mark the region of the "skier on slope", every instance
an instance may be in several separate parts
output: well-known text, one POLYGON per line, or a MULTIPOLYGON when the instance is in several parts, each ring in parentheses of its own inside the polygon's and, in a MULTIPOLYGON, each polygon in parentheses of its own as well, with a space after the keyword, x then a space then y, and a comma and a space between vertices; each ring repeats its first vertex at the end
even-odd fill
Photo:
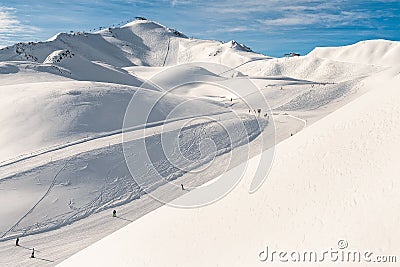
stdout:
POLYGON ((15 245, 16 243, 16 246, 19 246, 19 238, 17 238, 16 241, 15 245))
POLYGON ((31 258, 35 258, 34 251, 34 247, 32 250, 31 258))
POLYGON ((113 217, 114 217, 118 216, 116 214, 116 210, 113 210, 113 217))
POLYGON ((182 183, 181 186, 182 190, 184 190, 184 187, 182 183))

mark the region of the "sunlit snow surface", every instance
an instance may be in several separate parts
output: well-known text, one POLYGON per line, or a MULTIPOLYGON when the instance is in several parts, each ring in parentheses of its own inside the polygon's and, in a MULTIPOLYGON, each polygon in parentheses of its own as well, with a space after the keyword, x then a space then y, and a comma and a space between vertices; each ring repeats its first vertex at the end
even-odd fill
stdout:
MULTIPOLYGON (((398 94, 393 88, 399 85, 400 43, 382 40, 365 41, 350 46, 334 48, 317 48, 308 55, 290 58, 272 58, 251 52, 238 43, 191 39, 157 23, 149 21, 135 21, 120 28, 106 29, 96 33, 60 34, 45 42, 14 45, 0 50, 0 204, 0 266, 28 266, 32 264, 29 248, 36 247, 43 260, 36 260, 35 265, 55 265, 75 253, 161 205, 153 197, 176 206, 197 205, 204 196, 214 196, 213 201, 225 197, 210 206, 200 209, 201 216, 195 220, 197 209, 185 212, 165 207, 125 229, 141 239, 142 257, 131 258, 132 254, 118 254, 120 247, 115 249, 113 258, 140 266, 147 262, 158 267, 161 263, 148 257, 153 243, 150 219, 165 225, 166 232, 154 232, 163 240, 177 236, 170 247, 180 244, 184 235, 210 249, 206 239, 189 235, 184 223, 188 226, 197 221, 199 229, 208 229, 202 236, 229 243, 236 252, 253 253, 251 244, 256 244, 246 235, 238 235, 239 229, 256 230, 263 220, 268 222, 257 242, 261 244, 271 239, 261 238, 279 232, 279 223, 293 229, 295 217, 303 234, 313 225, 323 231, 337 215, 350 216, 348 231, 334 233, 350 236, 361 244, 364 239, 349 230, 355 229, 361 214, 349 215, 351 206, 358 207, 368 213, 368 203, 373 209, 389 202, 389 209, 378 218, 395 223, 399 218, 389 217, 390 208, 399 203, 393 192, 399 188, 396 180, 391 180, 394 166, 382 164, 396 157, 396 146, 386 152, 374 144, 388 145, 390 137, 395 142, 398 94), (255 171, 261 167, 266 175, 271 167, 273 152, 266 159, 252 158, 293 135, 278 151, 271 175, 254 195, 249 194, 255 171), (227 190, 209 187, 220 176, 238 167, 246 182, 233 175, 227 190), (337 212, 321 217, 322 205, 331 209, 346 207, 345 214, 337 212), (380 188, 373 206, 369 201, 373 186, 380 188), (18 235, 27 249, 11 246, 18 235), (359 139, 340 135, 342 131, 350 135, 354 132, 364 133, 359 139), (181 225, 181 237, 171 226, 177 219, 181 225), (110 215, 113 208, 118 210, 119 220, 111 220, 110 215), (362 175, 370 186, 363 187, 358 182, 362 175), (315 213, 311 218, 304 205, 312 206, 315 213), (241 238, 241 242, 229 241, 228 235, 241 238), (331 201, 335 192, 343 202, 331 201), (234 216, 247 219, 242 224, 235 221, 234 216), (383 183, 377 185, 372 182, 372 175, 383 183), (253 165, 242 165, 250 158, 253 165), (222 221, 234 225, 228 228, 222 221), (183 183, 188 190, 180 190, 183 183), (372 140, 367 135, 378 136, 372 140), (221 236, 214 234, 221 230, 221 236)), ((225 266, 226 254, 219 259, 198 254, 185 253, 212 265, 217 262, 225 266)), ((163 267, 176 264, 173 252, 165 249, 163 267)), ((249 255, 228 266, 248 266, 249 255)), ((201 266, 202 261, 196 263, 185 257, 180 266, 201 266)), ((74 259, 93 261, 89 250, 74 259)), ((384 244, 388 233, 382 230, 381 240, 384 244)), ((283 240, 289 240, 289 234, 293 232, 282 233, 283 240)), ((198 251, 196 247, 185 246, 188 251, 198 251)), ((98 244, 103 249, 109 241, 98 244)), ((391 245, 397 242, 394 234, 391 245)))

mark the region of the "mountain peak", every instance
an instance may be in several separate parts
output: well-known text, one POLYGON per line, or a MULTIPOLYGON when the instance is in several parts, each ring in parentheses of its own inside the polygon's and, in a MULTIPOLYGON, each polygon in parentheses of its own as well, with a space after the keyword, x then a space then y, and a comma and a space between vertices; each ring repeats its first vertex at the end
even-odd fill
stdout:
POLYGON ((234 40, 232 40, 228 42, 223 45, 230 47, 228 48, 233 48, 239 50, 239 51, 252 52, 251 48, 250 48, 243 44, 241 44, 234 40))
POLYGON ((144 19, 146 18, 139 17, 135 20, 130 22, 120 27, 123 28, 132 28, 136 29, 140 28, 142 30, 148 30, 161 29, 174 35, 178 37, 187 38, 189 38, 184 34, 182 33, 177 30, 163 25, 155 21, 144 19))

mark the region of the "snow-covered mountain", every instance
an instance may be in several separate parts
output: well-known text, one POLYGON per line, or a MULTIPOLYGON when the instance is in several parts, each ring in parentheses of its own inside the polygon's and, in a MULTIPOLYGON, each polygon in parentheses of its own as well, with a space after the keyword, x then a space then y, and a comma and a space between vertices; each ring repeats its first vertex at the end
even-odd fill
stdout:
MULTIPOLYGON (((60 33, 44 42, 19 43, 0 50, 0 61, 29 61, 41 64, 50 64, 59 68, 61 74, 67 76, 82 73, 81 69, 91 68, 85 65, 74 66, 80 64, 98 64, 97 68, 93 66, 97 72, 99 67, 112 68, 116 71, 129 66, 166 66, 195 61, 210 61, 228 65, 235 66, 255 56, 249 48, 234 41, 224 43, 217 41, 208 41, 188 38, 181 33, 152 21, 138 20, 117 28, 109 28, 93 33, 80 32, 76 33, 60 33)), ((85 76, 75 78, 86 78, 85 76)), ((57 70, 52 71, 57 74, 57 70)))
MULTIPOLYGON (((224 57, 229 59, 229 64, 241 63, 254 55, 248 49, 234 42, 224 44, 220 42, 187 39, 183 34, 152 21, 138 20, 118 28, 107 29, 94 33, 61 33, 44 42, 32 43, 20 43, 0 50, 0 69, 2 85, 8 85, 0 92, 3 110, 0 117, 3 126, 0 140, 4 148, 0 160, 5 160, 16 154, 26 153, 47 146, 73 140, 98 133, 115 131, 121 128, 123 116, 130 99, 136 90, 128 86, 140 87, 144 81, 134 73, 131 66, 164 66, 196 60, 205 60, 215 62, 224 61, 224 57), (34 131, 26 137, 26 129, 34 129, 37 124, 42 124, 40 131, 34 131), (12 148, 6 149, 15 138, 21 141, 20 148, 14 143, 12 148), (220 51, 214 55, 209 55, 215 51, 220 51), (11 135, 8 129, 14 129, 11 135), (107 85, 98 82, 108 83, 107 85), (9 92, 19 92, 14 94, 9 92)), ((157 93, 148 92, 150 99, 157 99, 157 93)), ((159 90, 150 85, 150 90, 159 90)), ((171 108, 177 104, 177 99, 173 105, 169 104, 171 108)), ((168 108, 162 108, 167 115, 168 108)), ((164 119, 160 114, 159 120, 164 119)))
MULTIPOLYGON (((298 182, 315 181, 323 171, 314 159, 326 154, 320 143, 330 144, 337 134, 335 130, 344 128, 351 132, 352 121, 363 120, 354 131, 376 126, 378 118, 387 113, 368 114, 372 121, 366 121, 358 102, 371 106, 372 98, 385 100, 387 110, 392 110, 396 93, 392 88, 399 84, 400 65, 397 60, 400 56, 399 42, 380 40, 367 41, 344 47, 317 48, 306 56, 275 58, 254 53, 246 46, 235 41, 225 42, 188 38, 182 33, 149 20, 136 20, 121 27, 104 29, 94 33, 60 33, 44 42, 20 43, 0 50, 0 203, 5 203, 0 214, 0 265, 29 266, 33 260, 24 257, 28 250, 9 246, 15 237, 21 237, 21 244, 37 248, 42 260, 36 265, 53 265, 147 213, 162 205, 145 193, 153 191, 171 201, 181 196, 189 198, 200 191, 193 190, 188 194, 179 188, 180 182, 194 189, 208 182, 247 159, 246 148, 251 158, 261 152, 262 138, 267 135, 281 147, 271 178, 274 184, 265 184, 256 195, 259 210, 271 204, 262 192, 279 202, 278 193, 271 193, 272 187, 282 186, 278 175, 283 172, 288 182, 294 173, 286 173, 285 158, 296 145, 296 152, 309 149, 305 158, 290 157, 289 163, 296 171, 304 162, 305 170, 321 170, 308 177, 299 172, 298 182), (170 159, 165 155, 161 133, 168 133, 167 144, 179 148, 180 154, 172 153, 170 159), (152 169, 141 160, 149 155, 156 170, 169 184, 156 179, 152 169), (133 167, 126 165, 124 151, 126 143, 131 147, 133 167), (110 209, 116 208, 121 216, 118 220, 110 221, 110 209), (347 121, 345 112, 358 112, 347 121), (332 135, 320 137, 313 135, 325 133, 327 128, 332 135), (258 107, 268 116, 256 116, 258 107), (182 164, 182 169, 176 168, 174 161, 182 164), (137 183, 138 179, 145 182, 145 188, 137 183), (139 145, 144 142, 148 144, 145 150, 139 145), (123 135, 123 126, 129 134, 123 135), (339 123, 328 127, 334 120, 339 123)), ((164 221, 170 228, 168 213, 193 220, 198 210, 173 212, 167 207, 139 220, 119 233, 146 233, 149 237, 154 229, 146 228, 147 220, 164 221)), ((225 213, 218 210, 223 204, 250 210, 251 196, 243 193, 244 185, 239 185, 238 201, 230 196, 220 204, 204 209, 204 214, 219 212, 222 219, 225 213)), ((331 159, 338 168, 337 172, 324 173, 325 183, 339 173, 351 174, 353 157, 338 156, 331 159)), ((119 259, 141 265, 145 262, 161 265, 148 259, 146 249, 150 242, 143 247, 145 254, 132 260, 128 254, 118 255, 119 259)), ((271 214, 264 210, 258 216, 252 212, 239 227, 268 218, 271 214)), ((361 143, 343 137, 344 143, 365 154, 361 143)), ((90 249, 69 261, 72 267, 77 259, 90 261, 90 249)), ((106 247, 120 238, 116 234, 94 247, 106 247)), ((221 228, 213 220, 198 221, 199 229, 210 223, 216 231, 221 228)), ((171 251, 164 266, 176 265, 171 251)), ((285 204, 273 214, 281 218, 283 209, 293 210, 285 204)), ((302 188, 293 191, 299 198, 308 190, 302 188)), ((377 149, 383 160, 393 156, 393 152, 384 155, 377 149)), ((385 120, 385 131, 396 120, 385 120)), ((181 266, 196 265, 187 258, 181 266)), ((221 235, 237 235, 227 228, 221 235)), ((220 261, 210 256, 207 265, 220 261)), ((153 231, 166 241, 169 236, 153 231)), ((382 135, 382 143, 393 136, 382 135)), ((322 207, 316 205, 315 210, 322 213, 322 207)), ((250 241, 242 236, 244 246, 250 241)), ((351 179, 344 187, 354 185, 351 179)), ((182 227, 183 234, 190 230, 182 227)))

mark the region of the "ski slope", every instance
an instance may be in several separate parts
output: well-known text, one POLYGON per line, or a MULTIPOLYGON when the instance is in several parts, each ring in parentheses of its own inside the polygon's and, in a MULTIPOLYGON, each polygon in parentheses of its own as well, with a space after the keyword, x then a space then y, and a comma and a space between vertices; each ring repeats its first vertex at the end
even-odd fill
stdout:
MULTIPOLYGON (((227 153, 239 146, 246 144, 248 138, 255 139, 264 128, 259 128, 259 123, 254 116, 246 116, 239 119, 246 127, 244 131, 238 133, 234 140, 227 138, 225 130, 215 122, 198 123, 179 130, 181 136, 176 144, 173 137, 177 135, 177 130, 168 131, 166 127, 163 132, 173 145, 182 147, 182 153, 169 155, 168 159, 160 157, 152 159, 152 164, 157 167, 158 173, 167 179, 161 182, 155 175, 149 174, 149 169, 140 161, 134 161, 135 178, 133 179, 126 165, 121 143, 111 144, 110 140, 97 148, 93 147, 99 140, 91 145, 86 144, 86 151, 41 165, 24 172, 9 176, 1 180, 2 189, 7 191, 17 185, 24 194, 32 195, 33 199, 38 198, 34 205, 27 203, 13 206, 14 211, 8 210, 8 216, 2 223, 2 230, 9 229, 2 233, 1 238, 9 239, 17 236, 46 231, 68 224, 102 210, 129 202, 139 198, 144 194, 153 190, 168 181, 173 181, 191 170, 199 167, 211 161, 210 155, 217 156, 227 153), (216 147, 214 152, 208 153, 200 150, 199 144, 205 139, 212 139, 216 147), (183 162, 184 158, 191 158, 194 163, 177 165, 173 162, 183 162), (138 181, 145 179, 146 187, 142 184, 138 185, 138 181), (36 185, 34 191, 30 192, 32 185, 36 185)), ((125 138, 124 142, 135 154, 130 156, 136 158, 146 158, 146 153, 152 155, 162 155, 163 146, 157 144, 162 140, 160 132, 145 137, 147 142, 151 144, 145 151, 141 146, 141 136, 133 131, 129 139, 125 138)), ((1 202, 13 202, 23 196, 19 194, 1 196, 1 202)), ((231 127, 237 127, 238 119, 232 118, 225 121, 225 129, 231 127)))
MULTIPOLYGON (((213 205, 189 210, 163 206, 85 249, 57 266, 93 265, 102 266, 261 266, 268 264, 278 266, 290 264, 276 259, 273 263, 260 261, 259 255, 268 245, 270 250, 285 251, 315 250, 321 253, 328 249, 339 250, 337 246, 338 240, 346 240, 351 250, 371 251, 378 255, 397 255, 400 237, 396 230, 400 220, 398 209, 400 202, 398 194, 400 187, 398 176, 400 168, 396 161, 400 147, 399 129, 400 123, 400 93, 398 89, 400 78, 399 74, 394 81, 385 83, 385 94, 377 88, 319 121, 293 137, 278 144, 275 163, 267 181, 260 190, 253 194, 248 195, 248 187, 257 165, 257 158, 251 159, 243 181, 232 193, 213 205)), ((327 262, 311 263, 316 266, 359 266, 360 263, 327 262)), ((181 198, 196 198, 196 189, 181 198)), ((292 262, 293 266, 303 266, 309 262, 292 262)), ((383 264, 370 262, 367 266, 380 266, 383 264)))
MULTIPOLYGON (((92 33, 60 33, 44 42, 20 43, 0 50, 0 181, 0 201, 3 205, 0 214, 0 266, 52 266, 150 212, 153 212, 121 231, 137 236, 146 233, 150 238, 140 237, 137 246, 143 245, 143 258, 130 259, 124 252, 112 251, 122 261, 161 266, 177 264, 183 266, 197 265, 189 257, 178 263, 173 258, 182 258, 169 250, 164 265, 149 258, 153 230, 166 245, 167 239, 176 240, 168 248, 179 247, 184 234, 206 247, 211 247, 187 226, 198 213, 209 218, 199 216, 198 229, 218 231, 231 218, 236 228, 228 226, 220 235, 210 231, 211 237, 222 242, 226 235, 238 236, 238 229, 246 225, 254 226, 254 217, 264 221, 287 209, 306 224, 306 220, 288 206, 277 211, 263 206, 290 204, 278 198, 287 195, 284 185, 294 174, 302 179, 295 182, 314 181, 323 174, 326 184, 339 174, 350 175, 353 157, 347 156, 348 164, 340 163, 340 158, 319 150, 322 143, 328 147, 334 138, 325 134, 330 127, 356 132, 371 126, 369 133, 377 131, 375 113, 366 112, 357 103, 387 107, 390 113, 397 94, 392 88, 398 85, 400 67, 396 60, 400 56, 397 42, 382 40, 365 41, 350 46, 333 48, 317 48, 308 55, 290 58, 274 58, 252 52, 248 47, 235 41, 225 42, 187 38, 184 34, 153 21, 137 20, 120 27, 108 28, 92 33), (170 202, 192 197, 196 199, 215 178, 282 141, 270 181, 255 195, 244 194, 252 172, 233 194, 236 200, 230 195, 210 207, 185 211, 163 207, 149 195, 158 196, 170 202), (327 158, 332 155, 332 162, 319 169, 315 158, 327 158), (239 211, 250 210, 242 224, 232 216, 239 211), (167 223, 158 233, 153 222, 147 223, 154 215, 157 222, 167 223), (38 257, 35 262, 25 257, 34 246, 38 257), (176 224, 183 230, 177 234, 171 222, 187 216, 176 224), (22 248, 12 247, 15 237, 21 237, 22 248), (115 207, 120 217, 111 221, 110 214, 115 207), (235 210, 227 209, 227 220, 223 218, 229 201, 235 210), (144 157, 149 157, 153 168, 145 164, 144 157), (166 153, 162 141, 168 144, 170 154, 166 153), (182 182, 189 190, 184 192, 179 188, 182 182), (257 216, 250 203, 261 212, 257 216), (369 103, 374 95, 378 103, 369 103), (131 154, 123 155, 127 146, 131 154), (338 169, 330 170, 330 165, 337 165, 338 169), (219 217, 215 215, 222 206, 219 217)), ((215 261, 225 266, 225 254, 208 257, 196 253, 200 265, 212 265, 215 261)), ((295 193, 292 198, 298 200, 311 189, 292 184, 289 188, 295 193)), ((366 147, 346 136, 338 139, 363 152, 366 147)), ((83 252, 70 260, 71 264, 80 257, 90 265, 98 263, 83 252)), ((291 223, 286 212, 280 221, 273 221, 278 234, 278 222, 291 223)), ((249 258, 243 257, 235 263, 244 266, 249 258)), ((384 143, 392 133, 385 133, 379 140, 384 143)), ((244 237, 243 247, 247 243, 246 253, 251 248, 244 237)), ((322 207, 314 203, 316 211, 322 212, 322 207)), ((108 241, 101 241, 98 246, 108 246, 108 241)), ((386 130, 392 122, 384 119, 386 130)), ((189 250, 199 248, 184 245, 189 250)), ((333 192, 323 191, 327 197, 333 192)), ((121 238, 111 236, 104 240, 121 238)), ((368 143, 366 137, 359 142, 368 143)), ((377 156, 383 151, 376 149, 377 156)))
MULTIPOLYGON (((0 120, 3 126, 0 131, 0 144, 2 148, 0 155, 0 161, 4 161, 16 155, 24 154, 51 146, 75 141, 83 138, 121 130, 125 113, 131 98, 137 93, 138 88, 116 84, 108 84, 97 82, 63 81, 61 82, 43 82, 13 85, 1 86, 0 93, 0 103, 4 110, 0 116, 0 120)), ((165 120, 173 108, 186 100, 178 96, 167 95, 154 111, 148 123, 165 120)), ((191 111, 184 111, 178 115, 183 117, 195 114, 214 113, 223 111, 222 107, 208 101, 200 101, 201 107, 194 106, 191 111)), ((140 101, 143 107, 137 107, 137 113, 161 97, 161 93, 148 90, 141 90, 140 101)), ((130 122, 130 127, 137 126, 142 122, 138 113, 138 119, 130 122)))

